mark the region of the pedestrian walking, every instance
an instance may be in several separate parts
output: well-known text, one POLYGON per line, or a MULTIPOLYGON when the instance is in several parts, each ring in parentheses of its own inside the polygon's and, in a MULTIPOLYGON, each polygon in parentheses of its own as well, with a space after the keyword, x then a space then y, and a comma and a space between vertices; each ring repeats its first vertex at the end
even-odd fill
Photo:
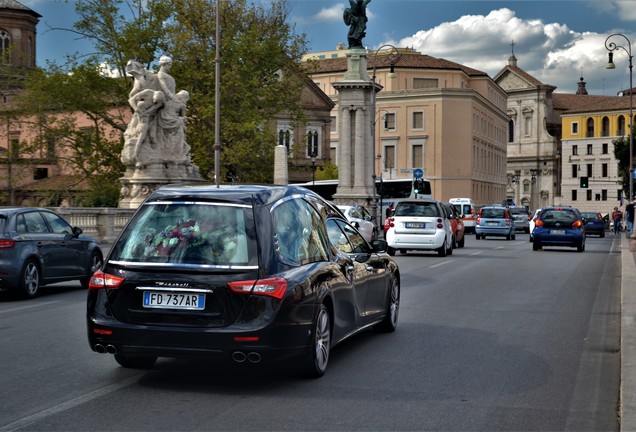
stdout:
POLYGON ((625 217, 627 225, 628 236, 631 236, 633 233, 634 217, 635 203, 635 202, 632 198, 632 201, 626 206, 625 211, 625 217))
POLYGON ((614 209, 612 213, 612 219, 614 226, 614 233, 615 235, 620 233, 622 226, 622 212, 617 208, 619 207, 614 207, 614 209))

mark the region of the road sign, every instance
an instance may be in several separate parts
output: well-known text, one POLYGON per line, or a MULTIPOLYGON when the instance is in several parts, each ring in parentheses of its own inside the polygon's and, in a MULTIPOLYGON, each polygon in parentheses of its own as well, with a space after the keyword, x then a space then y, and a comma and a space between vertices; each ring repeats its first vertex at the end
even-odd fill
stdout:
POLYGON ((423 177, 423 170, 420 168, 418 168, 413 170, 413 174, 414 178, 419 179, 423 177))

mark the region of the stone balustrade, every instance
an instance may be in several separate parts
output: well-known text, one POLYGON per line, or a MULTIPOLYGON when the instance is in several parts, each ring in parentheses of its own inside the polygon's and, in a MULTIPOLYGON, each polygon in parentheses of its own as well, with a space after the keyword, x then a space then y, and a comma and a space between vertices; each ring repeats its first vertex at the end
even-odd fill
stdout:
POLYGON ((121 208, 110 208, 52 207, 51 209, 66 219, 72 226, 81 228, 85 234, 95 238, 102 244, 109 244, 113 243, 117 236, 137 209, 121 208))

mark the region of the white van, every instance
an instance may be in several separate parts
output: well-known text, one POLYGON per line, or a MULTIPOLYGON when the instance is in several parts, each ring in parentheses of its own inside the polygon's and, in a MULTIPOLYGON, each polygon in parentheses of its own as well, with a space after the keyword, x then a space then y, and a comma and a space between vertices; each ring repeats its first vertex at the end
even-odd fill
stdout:
POLYGON ((464 225, 466 232, 474 232, 475 230, 476 219, 477 215, 474 203, 471 198, 449 198, 449 203, 453 205, 461 215, 464 225))

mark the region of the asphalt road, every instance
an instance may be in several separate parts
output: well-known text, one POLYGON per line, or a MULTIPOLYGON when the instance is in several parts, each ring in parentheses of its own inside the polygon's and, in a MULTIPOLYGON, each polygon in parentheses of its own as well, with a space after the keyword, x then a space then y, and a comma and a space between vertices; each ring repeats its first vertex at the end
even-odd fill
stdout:
POLYGON ((603 239, 589 238, 586 253, 554 248, 533 253, 527 235, 517 234, 517 241, 467 238, 466 247, 443 259, 432 253, 396 255, 403 276, 399 329, 393 334, 366 332, 335 348, 325 377, 309 381, 290 374, 282 367, 237 368, 225 364, 161 359, 151 371, 126 370, 118 366, 110 355, 93 353, 87 345, 85 324, 85 294, 76 282, 45 288, 42 296, 26 302, 0 291, 1 387, 0 430, 53 431, 319 430, 323 431, 418 430, 585 430, 619 430, 617 415, 620 363, 620 245, 610 236, 603 239))

